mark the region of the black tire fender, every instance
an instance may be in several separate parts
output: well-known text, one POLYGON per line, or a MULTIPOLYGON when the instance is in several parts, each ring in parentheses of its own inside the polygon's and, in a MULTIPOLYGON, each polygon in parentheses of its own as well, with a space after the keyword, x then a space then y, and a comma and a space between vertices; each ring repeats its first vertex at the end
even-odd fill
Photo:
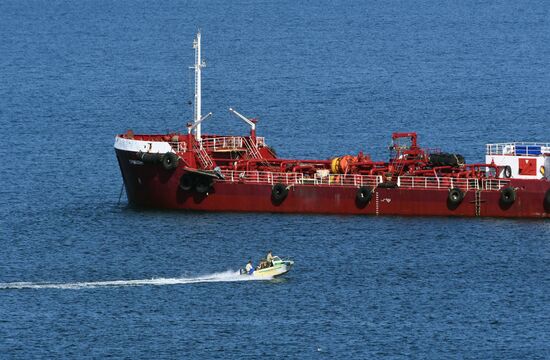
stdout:
POLYGON ((288 193, 288 189, 285 185, 281 183, 276 183, 272 188, 271 196, 272 200, 276 203, 280 203, 287 197, 288 193))
POLYGON ((205 176, 200 176, 196 181, 195 185, 195 189, 199 194, 203 194, 208 193, 211 189, 213 185, 213 179, 209 177, 205 176))
POLYGON ((191 190, 195 184, 195 178, 192 174, 188 173, 184 173, 180 178, 179 185, 180 189, 187 191, 191 190))
POLYGON ((514 188, 510 187, 505 187, 500 190, 500 204, 503 206, 509 206, 511 205, 515 202, 516 198, 516 191, 514 188))
POLYGON ((508 165, 506 165, 503 170, 503 176, 506 178, 511 178, 512 174, 512 170, 510 166, 508 165))
POLYGON ((543 205, 546 212, 550 212, 550 189, 548 189, 545 194, 543 205))
POLYGON ((138 157, 142 162, 150 164, 156 164, 160 162, 161 162, 162 155, 157 153, 140 153, 139 152, 138 157))
POLYGON ((162 160, 161 160, 163 168, 166 170, 170 171, 176 169, 178 165, 179 159, 179 158, 176 154, 171 152, 167 152, 162 156, 162 160))
POLYGON ((450 204, 456 206, 460 204, 463 201, 464 197, 464 193, 460 188, 456 187, 449 190, 449 191, 447 199, 450 204))
POLYGON ((372 193, 373 189, 371 187, 365 186, 361 186, 363 187, 358 188, 355 199, 356 201, 357 206, 361 208, 366 206, 370 201, 372 198, 372 193))

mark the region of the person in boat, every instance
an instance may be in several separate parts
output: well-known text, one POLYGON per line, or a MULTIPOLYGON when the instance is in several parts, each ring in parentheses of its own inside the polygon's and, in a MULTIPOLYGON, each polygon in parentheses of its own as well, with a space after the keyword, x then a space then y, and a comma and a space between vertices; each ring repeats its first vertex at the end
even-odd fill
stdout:
POLYGON ((252 275, 254 271, 254 266, 253 268, 252 262, 253 261, 249 260, 245 268, 246 272, 247 273, 245 274, 252 275))
POLYGON ((270 249, 267 253, 266 257, 267 267, 273 266, 273 257, 272 252, 270 249))
POLYGON ((261 259, 259 263, 258 269, 263 269, 269 267, 268 263, 267 263, 266 259, 261 259))

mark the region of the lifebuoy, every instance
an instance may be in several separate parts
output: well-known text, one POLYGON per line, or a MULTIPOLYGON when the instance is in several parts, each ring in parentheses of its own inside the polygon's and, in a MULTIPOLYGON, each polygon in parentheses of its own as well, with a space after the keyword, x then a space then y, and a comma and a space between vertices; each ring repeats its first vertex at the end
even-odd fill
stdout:
POLYGON ((512 174, 512 170, 510 166, 506 165, 508 166, 505 166, 503 172, 503 176, 506 178, 511 178, 512 174))
POLYGON ((459 188, 453 188, 449 190, 448 197, 447 199, 450 204, 454 206, 458 206, 463 200, 464 199, 464 195, 463 191, 459 188))
POLYGON ((178 167, 179 158, 176 154, 171 152, 166 152, 162 157, 162 164, 164 169, 167 170, 173 170, 178 167))
POLYGON ((272 188, 271 196, 272 200, 276 203, 280 203, 287 197, 288 193, 288 189, 285 185, 281 183, 276 183, 272 188))
POLYGON ((356 202, 357 206, 361 208, 366 206, 370 201, 372 197, 372 188, 365 186, 358 188, 356 195, 356 202))
POLYGON ((196 181, 195 189, 198 193, 203 194, 209 192, 213 184, 213 179, 209 177, 205 176, 200 176, 196 181))
POLYGON ((185 173, 180 177, 179 186, 182 190, 187 191, 191 190, 193 187, 195 183, 195 178, 192 174, 188 173, 185 173))
POLYGON ((509 206, 513 204, 515 202, 516 198, 516 190, 511 187, 506 187, 500 190, 500 204, 503 206, 509 206))

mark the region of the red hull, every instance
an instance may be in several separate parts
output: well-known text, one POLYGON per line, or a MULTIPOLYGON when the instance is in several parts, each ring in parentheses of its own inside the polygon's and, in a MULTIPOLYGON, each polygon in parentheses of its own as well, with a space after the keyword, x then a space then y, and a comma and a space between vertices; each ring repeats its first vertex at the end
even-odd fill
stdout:
POLYGON ((157 208, 206 211, 274 212, 289 213, 348 214, 417 216, 439 216, 531 218, 550 218, 550 211, 545 209, 544 200, 545 193, 550 189, 550 183, 546 180, 527 180, 511 179, 511 186, 517 188, 517 198, 511 206, 502 206, 499 200, 501 194, 497 191, 467 191, 462 202, 456 208, 448 204, 448 189, 375 188, 371 199, 363 208, 356 204, 357 187, 351 186, 317 185, 291 185, 288 195, 280 204, 272 201, 272 185, 219 181, 214 181, 212 188, 207 194, 200 194, 194 191, 184 191, 179 186, 180 177, 186 172, 181 166, 170 172, 155 164, 136 163, 136 153, 115 149, 123 177, 129 202, 133 205, 157 208))

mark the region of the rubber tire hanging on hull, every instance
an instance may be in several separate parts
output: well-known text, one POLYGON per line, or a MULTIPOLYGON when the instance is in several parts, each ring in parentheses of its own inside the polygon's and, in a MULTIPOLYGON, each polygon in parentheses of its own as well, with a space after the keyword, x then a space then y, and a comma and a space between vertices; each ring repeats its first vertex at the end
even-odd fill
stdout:
POLYGON ((272 201, 276 204, 278 204, 282 203, 287 196, 288 194, 288 189, 285 185, 281 183, 276 183, 272 188, 271 197, 272 201))
POLYGON ((195 189, 199 194, 204 194, 209 192, 212 187, 213 183, 213 179, 205 176, 201 176, 196 180, 195 189))
POLYGON ((162 155, 157 153, 138 153, 138 158, 145 163, 151 164, 155 164, 160 163, 162 159, 162 155))
POLYGON ((372 188, 365 186, 358 188, 355 199, 356 203, 356 204, 359 208, 363 208, 369 203, 372 198, 372 188))
POLYGON ((195 184, 195 178, 192 174, 188 173, 185 173, 180 177, 179 186, 181 190, 188 191, 192 189, 195 184))
POLYGON ((516 191, 514 188, 510 187, 505 187, 500 190, 500 197, 499 201, 501 206, 505 208, 509 207, 515 202, 516 198, 516 191))
POLYGON ((550 190, 549 188, 546 192, 544 199, 543 205, 546 212, 550 212, 550 190))
POLYGON ((178 165, 179 159, 179 158, 176 154, 171 152, 166 152, 162 157, 162 164, 164 169, 170 171, 176 169, 178 165))
POLYGON ((457 187, 449 190, 447 201, 449 208, 453 209, 453 210, 457 208, 463 200, 464 199, 464 195, 463 191, 459 188, 457 187))

